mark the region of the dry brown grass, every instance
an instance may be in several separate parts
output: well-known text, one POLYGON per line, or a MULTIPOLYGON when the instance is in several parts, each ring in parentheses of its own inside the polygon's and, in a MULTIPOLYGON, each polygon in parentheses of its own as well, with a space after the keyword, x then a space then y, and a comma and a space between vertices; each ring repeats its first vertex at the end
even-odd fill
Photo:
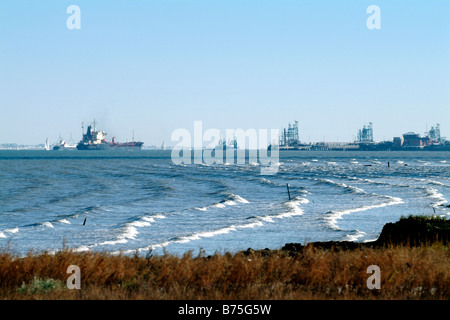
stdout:
POLYGON ((190 253, 180 257, 167 254, 163 256, 115 256, 104 253, 76 253, 66 249, 55 254, 41 253, 31 253, 21 259, 8 252, 0 253, 0 299, 159 299, 163 300, 182 299, 223 300, 266 299, 270 300, 315 299, 440 299, 446 300, 450 299, 450 254, 447 246, 436 244, 432 246, 414 247, 394 247, 382 249, 366 248, 342 251, 327 250, 308 247, 296 254, 273 250, 267 255, 260 252, 229 254, 217 254, 207 257, 190 253), (81 290, 67 290, 66 281, 70 275, 65 272, 70 264, 81 268, 81 290), (370 264, 381 267, 381 289, 368 290, 366 282, 370 274, 365 272, 370 264))

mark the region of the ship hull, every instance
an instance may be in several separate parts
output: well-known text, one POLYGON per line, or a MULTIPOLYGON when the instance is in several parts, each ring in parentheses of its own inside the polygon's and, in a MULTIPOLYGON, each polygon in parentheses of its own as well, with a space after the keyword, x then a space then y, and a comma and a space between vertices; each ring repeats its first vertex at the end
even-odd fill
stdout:
POLYGON ((96 144, 92 144, 80 143, 77 145, 77 149, 80 150, 110 150, 111 148, 112 147, 108 144, 106 143, 96 144))
POLYGON ((53 147, 53 150, 57 151, 60 150, 76 150, 76 147, 74 146, 69 146, 69 147, 62 145, 57 145, 53 147))
POLYGON ((111 146, 110 149, 113 150, 141 150, 141 146, 111 146))
POLYGON ((77 149, 80 150, 141 150, 142 145, 141 143, 131 144, 112 144, 108 143, 96 144, 91 144, 81 143, 77 145, 77 149))

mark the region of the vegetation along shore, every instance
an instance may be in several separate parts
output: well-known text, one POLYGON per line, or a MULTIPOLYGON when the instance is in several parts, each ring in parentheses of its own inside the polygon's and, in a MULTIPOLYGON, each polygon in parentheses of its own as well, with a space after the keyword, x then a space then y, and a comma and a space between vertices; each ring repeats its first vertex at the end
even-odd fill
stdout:
POLYGON ((304 245, 291 243, 278 250, 248 250, 236 253, 217 253, 210 256, 190 252, 181 256, 165 255, 153 255, 150 251, 146 256, 112 255, 105 252, 75 252, 67 248, 54 254, 43 252, 31 252, 23 258, 5 249, 0 254, 0 298, 9 300, 30 299, 139 299, 183 300, 200 299, 284 299, 419 299, 450 300, 450 253, 448 249, 450 234, 450 219, 432 216, 411 216, 385 225, 378 239, 367 243, 339 242, 317 242, 304 245), (69 289, 67 285, 72 274, 66 272, 69 266, 78 266, 80 271, 80 289, 69 289), (368 288, 369 277, 368 266, 378 266, 380 271, 379 288, 368 288))

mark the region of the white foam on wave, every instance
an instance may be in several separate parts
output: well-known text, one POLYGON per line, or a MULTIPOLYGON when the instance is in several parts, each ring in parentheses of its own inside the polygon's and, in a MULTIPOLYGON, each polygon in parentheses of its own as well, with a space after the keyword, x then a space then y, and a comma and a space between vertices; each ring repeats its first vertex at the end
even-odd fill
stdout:
POLYGON ((285 218, 290 218, 290 217, 303 214, 303 212, 299 213, 301 212, 283 212, 285 213, 276 214, 278 215, 273 215, 272 218, 282 219, 285 218))
POLYGON ((123 229, 123 231, 120 235, 119 234, 115 240, 109 240, 99 243, 92 245, 91 248, 94 247, 98 246, 111 245, 122 244, 126 243, 130 240, 135 240, 137 235, 139 234, 135 226, 132 225, 132 223, 128 223, 123 229))
POLYGON ((236 227, 234 226, 229 226, 231 227, 227 227, 216 230, 210 231, 201 232, 191 235, 192 236, 183 237, 179 240, 174 241, 175 243, 179 243, 179 242, 183 243, 187 241, 184 240, 192 241, 190 240, 198 240, 201 238, 210 238, 218 235, 225 234, 226 234, 232 231, 236 231, 236 227))
POLYGON ((178 237, 174 240, 166 241, 161 243, 155 244, 150 245, 143 248, 134 249, 132 250, 128 250, 121 253, 129 253, 145 251, 152 250, 165 247, 171 244, 182 243, 187 243, 195 240, 199 240, 202 238, 209 238, 225 234, 242 229, 254 228, 256 227, 263 226, 263 222, 259 221, 249 223, 240 225, 233 225, 215 230, 207 231, 203 231, 186 236, 178 237))
POLYGON ((378 240, 378 238, 375 238, 371 239, 367 239, 362 241, 362 243, 374 242, 374 241, 378 240))
MULTIPOLYGON (((333 185, 344 189, 349 190, 355 193, 363 194, 367 194, 363 189, 343 183, 339 182, 336 182, 330 179, 322 179, 314 178, 315 181, 318 181, 324 183, 333 185)), ((354 180, 356 179, 352 178, 350 179, 354 180)))
POLYGON ((290 201, 284 203, 283 205, 288 208, 288 211, 284 211, 280 213, 272 215, 261 216, 255 217, 258 219, 266 222, 275 223, 274 219, 280 219, 289 218, 295 216, 303 215, 304 211, 299 207, 300 204, 304 204, 309 203, 309 200, 304 198, 296 197, 290 201))
POLYGON ((68 224, 72 224, 66 219, 62 219, 58 221, 61 223, 68 224))
POLYGON ((259 217, 259 219, 260 219, 267 222, 273 223, 274 221, 272 217, 270 216, 262 216, 264 217, 259 217))
POLYGON ((112 245, 121 244, 127 243, 129 241, 126 239, 117 239, 119 240, 115 240, 105 241, 94 246, 112 245))
POLYGON ((428 197, 436 200, 432 205, 432 207, 436 207, 435 208, 440 206, 447 202, 447 201, 441 192, 440 194, 437 189, 433 188, 430 187, 425 189, 428 195, 428 197))
POLYGON ((164 219, 167 217, 161 214, 155 214, 150 216, 147 215, 142 217, 141 220, 148 222, 152 222, 151 223, 155 222, 155 219, 164 219))
MULTIPOLYGON (((302 198, 298 196, 297 196, 293 198, 291 202, 293 201, 294 203, 303 204, 308 204, 309 202, 309 200, 305 198, 302 198)), ((309 193, 306 191, 302 191, 302 193, 309 193)))
POLYGON ((79 252, 85 252, 90 250, 88 246, 81 246, 79 247, 74 249, 74 251, 79 252))
POLYGON ((144 216, 137 220, 128 223, 124 225, 123 231, 117 238, 116 243, 126 243, 126 240, 135 240, 137 235, 139 234, 138 228, 148 227, 151 226, 151 223, 155 222, 155 219, 163 219, 167 218, 163 215, 159 214, 154 214, 156 215, 148 216, 144 216))
POLYGON ((134 225, 132 225, 136 223, 136 221, 125 226, 124 231, 121 235, 118 236, 118 240, 122 240, 127 239, 134 240, 139 233, 134 225))
POLYGON ((155 217, 153 217, 145 216, 141 218, 143 221, 150 222, 155 222, 155 217))
POLYGON ((427 184, 429 184, 439 186, 446 187, 450 187, 450 186, 442 182, 430 179, 418 178, 412 178, 412 179, 417 181, 424 182, 427 184))
POLYGON ((44 222, 43 224, 42 222, 42 225, 50 228, 54 228, 55 227, 51 224, 53 223, 48 222, 44 222))
POLYGON ((146 227, 151 225, 150 222, 143 219, 142 220, 138 220, 130 223, 130 226, 137 227, 146 227))
POLYGON ((367 184, 384 185, 388 185, 390 184, 386 182, 382 182, 373 180, 367 178, 349 177, 347 178, 352 180, 359 181, 360 181, 367 184))
POLYGON ((201 211, 205 211, 208 209, 205 207, 199 207, 194 209, 201 211))
MULTIPOLYGON (((233 206, 238 204, 236 202, 247 204, 249 203, 249 201, 238 195, 232 194, 233 193, 229 194, 225 200, 223 200, 220 202, 212 204, 211 207, 220 208, 224 208, 227 206, 233 206)), ((197 210, 206 211, 206 208, 196 208, 197 210)))
MULTIPOLYGON (((298 206, 303 202, 296 200, 287 201, 284 205, 289 208, 289 211, 280 213, 280 214, 273 215, 270 217, 280 219, 287 218, 300 215, 303 215, 303 210, 298 206)), ((305 200, 309 202, 306 198, 301 200, 305 200)))
POLYGON ((433 180, 428 180, 429 183, 435 185, 447 187, 449 187, 449 186, 441 182, 433 180))
POLYGON ((327 220, 331 228, 337 230, 341 230, 337 225, 337 220, 342 219, 342 216, 357 212, 360 212, 369 210, 403 203, 403 200, 401 198, 389 196, 385 195, 384 197, 390 200, 389 202, 385 202, 378 204, 363 206, 355 208, 338 211, 331 211, 329 215, 323 218, 327 220))
POLYGON ((360 238, 364 236, 366 233, 362 231, 358 230, 355 230, 357 231, 353 234, 347 234, 344 239, 344 241, 356 241, 360 238))
POLYGON ((2 232, 0 232, 0 238, 7 238, 7 233, 11 234, 15 234, 19 232, 19 228, 17 227, 9 229, 2 230, 4 231, 2 232))
POLYGON ((269 180, 265 178, 261 178, 260 181, 263 183, 271 184, 272 182, 269 180))
POLYGON ((6 232, 14 234, 19 232, 19 228, 17 227, 10 229, 5 229, 4 232, 6 232))
POLYGON ((362 193, 360 194, 366 193, 363 189, 349 185, 347 185, 343 183, 338 183, 337 185, 345 189, 347 189, 352 191, 356 193, 362 193))
POLYGON ((139 233, 138 228, 148 227, 151 226, 151 223, 155 222, 155 219, 165 219, 166 217, 160 214, 156 214, 149 216, 144 216, 139 219, 125 224, 123 228, 121 233, 117 236, 115 240, 109 240, 98 243, 91 246, 90 247, 109 245, 122 244, 126 243, 130 240, 135 240, 139 233))
POLYGON ((245 229, 259 227, 263 226, 263 223, 260 221, 255 221, 257 222, 247 223, 249 224, 239 225, 235 227, 238 229, 245 229))
POLYGON ((232 194, 230 194, 230 198, 231 198, 236 201, 247 204, 249 203, 249 201, 238 195, 232 194))

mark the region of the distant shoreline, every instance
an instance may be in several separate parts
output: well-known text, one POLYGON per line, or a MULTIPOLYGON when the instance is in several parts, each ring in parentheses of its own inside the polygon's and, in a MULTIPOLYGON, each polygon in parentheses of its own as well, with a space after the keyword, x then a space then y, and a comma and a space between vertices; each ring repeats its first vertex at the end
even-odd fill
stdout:
MULTIPOLYGON (((353 152, 357 153, 370 152, 384 152, 388 153, 403 152, 428 152, 432 153, 439 152, 450 152, 450 146, 443 148, 433 148, 429 149, 421 148, 409 148, 395 149, 377 150, 355 149, 296 149, 292 148, 286 149, 279 149, 279 152, 296 152, 305 153, 310 152, 314 153, 323 152, 336 152, 349 153, 353 152)), ((13 152, 22 151, 45 151, 51 153, 72 152, 79 153, 81 152, 86 153, 86 151, 101 153, 112 151, 125 151, 120 149, 116 150, 52 150, 46 150, 43 148, 37 148, 32 147, 28 148, 0 148, 0 151, 9 151, 13 152)), ((144 147, 140 150, 132 150, 135 151, 140 151, 144 152, 153 151, 162 151, 169 152, 173 151, 169 147, 165 149, 154 148, 148 147, 144 147)), ((249 151, 251 149, 245 149, 245 151, 249 151)), ((242 148, 237 150, 243 150, 242 148)))

